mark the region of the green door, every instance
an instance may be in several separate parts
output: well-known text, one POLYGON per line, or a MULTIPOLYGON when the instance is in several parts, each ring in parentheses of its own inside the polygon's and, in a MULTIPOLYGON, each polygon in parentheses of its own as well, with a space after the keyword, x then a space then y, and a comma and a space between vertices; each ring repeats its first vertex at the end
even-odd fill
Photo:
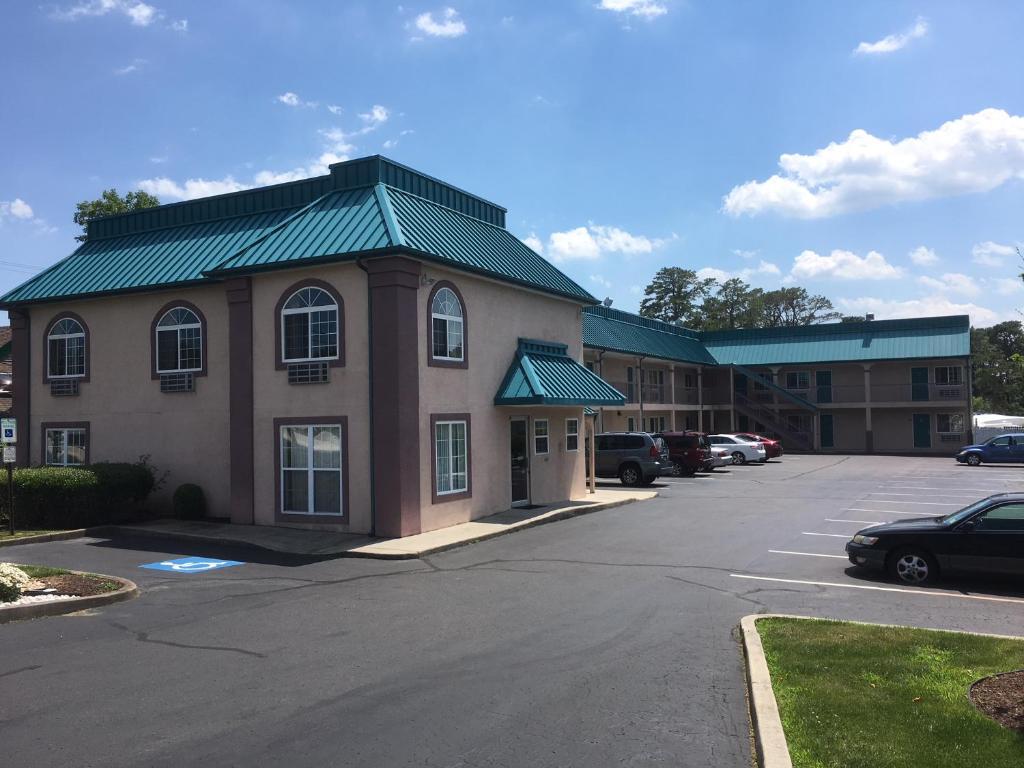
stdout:
POLYGON ((931 423, 929 414, 914 413, 913 416, 913 426, 914 448, 931 448, 931 423))
POLYGON ((914 367, 911 369, 912 401, 929 401, 928 367, 914 367))
POLYGON ((815 375, 816 381, 816 402, 821 403, 829 403, 833 402, 832 385, 832 373, 830 369, 823 371, 816 371, 815 375))
POLYGON ((819 416, 820 432, 820 444, 821 448, 834 448, 834 418, 832 414, 822 414, 819 416))

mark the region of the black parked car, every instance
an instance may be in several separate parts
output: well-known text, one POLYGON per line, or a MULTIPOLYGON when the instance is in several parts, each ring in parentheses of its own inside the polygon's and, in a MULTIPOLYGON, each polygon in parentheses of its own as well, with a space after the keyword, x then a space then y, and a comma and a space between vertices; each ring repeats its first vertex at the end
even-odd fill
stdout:
POLYGON ((1024 493, 1006 493, 991 496, 945 516, 909 519, 868 527, 858 532, 846 546, 846 551, 853 565, 887 571, 904 583, 918 585, 934 582, 940 573, 951 571, 1007 574, 1024 576, 1024 493))

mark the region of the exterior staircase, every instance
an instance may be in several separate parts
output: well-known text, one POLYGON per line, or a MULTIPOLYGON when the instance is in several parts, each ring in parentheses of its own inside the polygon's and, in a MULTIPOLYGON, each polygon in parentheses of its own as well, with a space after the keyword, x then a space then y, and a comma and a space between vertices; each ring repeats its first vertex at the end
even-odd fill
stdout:
MULTIPOLYGON (((768 437, 780 440, 786 449, 811 451, 814 447, 813 425, 810 431, 795 429, 775 410, 738 391, 733 393, 735 411, 744 415, 754 423, 763 424, 768 437)), ((756 382, 766 390, 778 396, 778 400, 812 414, 817 413, 819 409, 811 402, 783 388, 756 372, 743 366, 733 365, 735 372, 744 375, 749 383, 756 382)))

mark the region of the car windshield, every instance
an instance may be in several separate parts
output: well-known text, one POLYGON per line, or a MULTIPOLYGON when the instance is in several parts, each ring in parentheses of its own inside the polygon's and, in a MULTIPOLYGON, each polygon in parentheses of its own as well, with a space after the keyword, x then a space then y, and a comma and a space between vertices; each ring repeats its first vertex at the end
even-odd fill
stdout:
POLYGON ((983 499, 956 511, 944 516, 939 520, 943 523, 957 524, 990 504, 988 499, 983 499))

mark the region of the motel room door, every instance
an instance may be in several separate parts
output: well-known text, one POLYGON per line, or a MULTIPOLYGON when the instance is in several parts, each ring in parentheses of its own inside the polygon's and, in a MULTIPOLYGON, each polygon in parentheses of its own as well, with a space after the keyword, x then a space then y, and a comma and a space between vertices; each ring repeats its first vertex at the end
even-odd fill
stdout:
POLYGON ((529 505, 529 457, 527 429, 527 418, 513 418, 510 422, 511 495, 512 506, 529 505))

